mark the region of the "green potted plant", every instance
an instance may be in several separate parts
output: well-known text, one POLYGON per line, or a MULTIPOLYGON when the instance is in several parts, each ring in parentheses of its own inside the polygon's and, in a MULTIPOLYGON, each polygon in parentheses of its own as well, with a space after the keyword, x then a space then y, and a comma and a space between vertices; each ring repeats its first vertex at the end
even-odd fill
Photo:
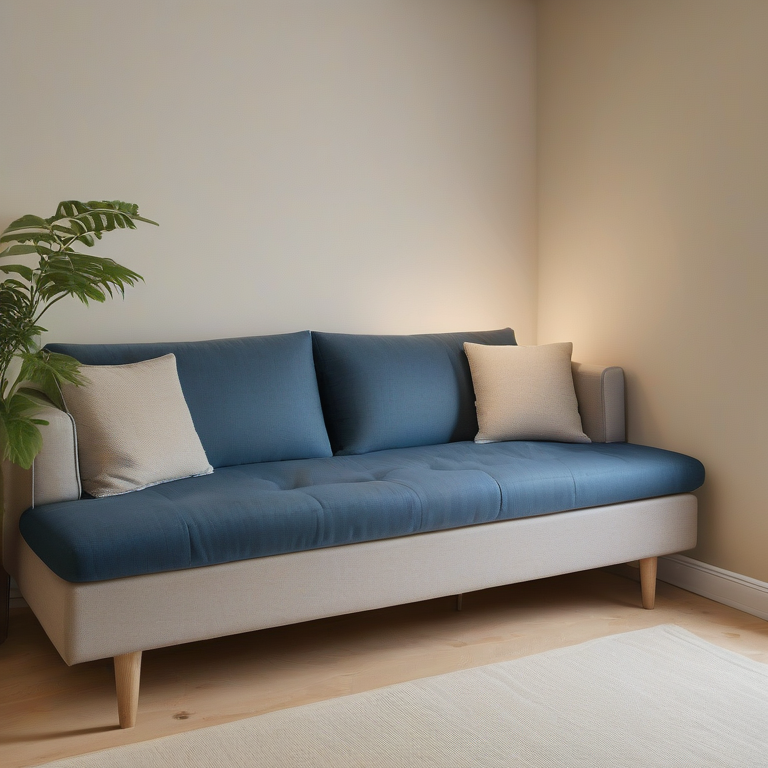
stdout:
MULTIPOLYGON (((126 287, 144 278, 111 259, 80 252, 84 246, 89 248, 106 233, 118 229, 136 229, 136 222, 157 223, 138 215, 138 205, 117 201, 62 201, 53 216, 48 218, 26 215, 12 222, 0 236, 0 446, 3 462, 8 461, 28 469, 42 446, 42 437, 38 426, 48 423, 35 417, 37 410, 50 400, 61 408, 59 385, 64 382, 83 384, 78 362, 69 356, 52 353, 40 348, 40 336, 46 329, 39 323, 49 308, 67 296, 75 297, 87 305, 91 301, 104 302, 108 296, 123 295, 126 287), (21 257, 17 263, 6 263, 10 257, 21 257)), ((0 643, 7 636, 9 578, 0 565, 0 643)), ((0 471, 0 543, 2 539, 3 483, 0 471)))

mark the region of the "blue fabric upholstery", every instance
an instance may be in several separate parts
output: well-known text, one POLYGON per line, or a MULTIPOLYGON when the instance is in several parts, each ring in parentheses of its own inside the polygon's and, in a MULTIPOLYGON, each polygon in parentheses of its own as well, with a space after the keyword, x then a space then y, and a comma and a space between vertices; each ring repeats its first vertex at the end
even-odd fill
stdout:
POLYGON ((679 454, 632 444, 571 444, 536 442, 512 442, 481 445, 459 442, 442 445, 391 450, 365 455, 255 464, 220 469, 212 475, 176 481, 122 496, 50 504, 25 511, 20 520, 21 534, 33 550, 59 577, 76 583, 179 569, 450 528, 690 491, 702 484, 705 471, 698 460, 679 454))
POLYGON ((464 342, 498 345, 516 344, 513 330, 507 329, 483 332, 390 336, 313 333, 315 361, 325 417, 334 452, 341 455, 362 454, 386 449, 437 444, 474 439, 478 429, 471 375, 463 346, 464 342))
POLYGON ((116 365, 137 362, 172 353, 176 355, 180 383, 197 431, 210 463, 216 467, 271 461, 331 456, 331 451, 322 413, 313 362, 311 337, 309 331, 289 334, 193 342, 91 345, 69 344, 49 344, 47 349, 72 356, 87 365, 116 365))

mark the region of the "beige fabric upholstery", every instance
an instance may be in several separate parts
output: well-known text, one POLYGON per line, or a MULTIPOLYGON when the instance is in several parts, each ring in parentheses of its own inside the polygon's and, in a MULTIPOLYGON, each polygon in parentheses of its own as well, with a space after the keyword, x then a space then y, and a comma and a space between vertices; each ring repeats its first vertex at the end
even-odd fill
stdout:
POLYGON ((689 494, 678 495, 357 544, 261 558, 201 568, 76 585, 56 577, 22 541, 18 581, 21 591, 65 661, 71 664, 130 652, 454 594, 681 551, 696 545, 696 498, 689 494))
POLYGON ((479 430, 474 442, 482 443, 513 440, 547 440, 582 443, 591 442, 583 431, 575 392, 571 367, 572 343, 565 342, 538 346, 502 346, 465 343, 464 348, 469 362, 475 394, 479 430))
POLYGON ((573 363, 572 367, 574 384, 579 406, 583 429, 593 442, 622 442, 626 440, 624 374, 623 369, 615 366, 602 366, 573 363))
POLYGON ((47 426, 41 424, 40 428, 43 438, 43 449, 35 459, 33 467, 33 505, 38 506, 59 501, 79 500, 81 492, 75 423, 71 415, 52 406, 39 413, 37 417, 50 422, 47 426))
POLYGON ((112 496, 187 477, 209 474, 213 471, 196 431, 179 382, 175 355, 169 354, 158 358, 124 365, 81 366, 80 370, 87 382, 81 386, 66 384, 61 387, 67 409, 74 417, 78 433, 78 450, 83 488, 94 497, 112 496))

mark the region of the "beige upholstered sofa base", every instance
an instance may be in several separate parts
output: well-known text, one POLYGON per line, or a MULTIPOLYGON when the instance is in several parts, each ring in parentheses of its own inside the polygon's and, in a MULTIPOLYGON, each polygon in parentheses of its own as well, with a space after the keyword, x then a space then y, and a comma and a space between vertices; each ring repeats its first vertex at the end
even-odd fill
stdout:
POLYGON ((17 580, 19 588, 64 660, 71 664, 182 643, 438 597, 672 553, 691 548, 696 544, 697 501, 691 493, 357 544, 293 553, 206 567, 90 583, 70 583, 59 578, 20 540, 17 580))

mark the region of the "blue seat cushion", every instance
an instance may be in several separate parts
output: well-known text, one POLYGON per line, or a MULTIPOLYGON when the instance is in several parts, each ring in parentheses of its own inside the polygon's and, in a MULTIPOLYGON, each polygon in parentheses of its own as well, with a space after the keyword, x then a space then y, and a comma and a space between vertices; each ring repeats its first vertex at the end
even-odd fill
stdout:
POLYGON ((539 442, 514 442, 479 445, 462 441, 446 445, 389 450, 366 455, 255 464, 222 468, 212 475, 176 481, 121 496, 57 503, 26 510, 20 520, 20 532, 33 551, 60 577, 70 582, 86 582, 187 568, 438 530, 691 491, 702 484, 705 472, 699 461, 684 455, 632 444, 570 444, 539 442))
POLYGON ((402 336, 340 334, 313 332, 315 363, 326 422, 334 452, 343 455, 361 454, 387 449, 473 440, 478 430, 471 375, 463 344, 467 342, 494 345, 515 345, 515 332, 507 328, 495 331, 402 336))
POLYGON ((192 342, 90 345, 74 344, 51 344, 46 347, 52 351, 67 354, 88 365, 117 365, 142 361, 173 353, 176 357, 180 383, 196 429, 211 465, 217 467, 262 462, 330 456, 331 450, 321 408, 314 367, 310 332, 192 342))

